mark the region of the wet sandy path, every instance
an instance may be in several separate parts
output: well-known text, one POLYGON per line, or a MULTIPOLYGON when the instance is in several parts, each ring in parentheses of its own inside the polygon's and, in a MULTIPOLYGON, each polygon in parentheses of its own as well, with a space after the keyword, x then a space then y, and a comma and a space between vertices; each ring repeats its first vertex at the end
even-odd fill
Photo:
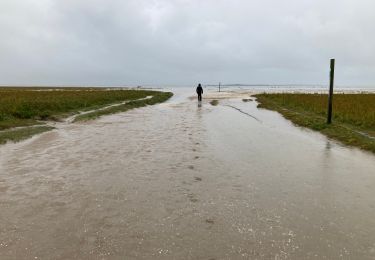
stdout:
POLYGON ((0 147, 0 259, 311 259, 375 259, 375 155, 341 146, 316 133, 295 127, 276 113, 257 109, 255 102, 244 103, 240 99, 223 100, 215 107, 205 103, 200 108, 184 94, 179 94, 167 103, 109 116, 88 123, 70 124, 18 144, 9 144, 0 147), (226 105, 235 107, 258 118, 260 122, 226 105))

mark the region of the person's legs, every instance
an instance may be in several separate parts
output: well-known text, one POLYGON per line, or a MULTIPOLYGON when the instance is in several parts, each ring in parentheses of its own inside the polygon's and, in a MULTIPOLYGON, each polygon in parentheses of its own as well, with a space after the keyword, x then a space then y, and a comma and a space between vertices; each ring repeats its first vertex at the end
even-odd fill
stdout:
POLYGON ((202 99, 202 98, 201 94, 198 94, 198 101, 201 101, 202 99))

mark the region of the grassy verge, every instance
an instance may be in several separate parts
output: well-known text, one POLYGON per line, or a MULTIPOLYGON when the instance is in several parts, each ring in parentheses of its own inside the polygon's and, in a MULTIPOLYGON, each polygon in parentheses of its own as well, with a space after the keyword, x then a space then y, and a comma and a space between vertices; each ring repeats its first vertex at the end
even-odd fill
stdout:
POLYGON ((0 88, 0 130, 20 126, 26 126, 38 124, 38 120, 56 120, 60 117, 64 117, 68 115, 79 111, 96 109, 110 104, 122 102, 128 100, 132 100, 144 98, 159 93, 154 91, 136 90, 116 90, 94 89, 69 89, 65 88, 59 89, 28 89, 0 88))
POLYGON ((103 108, 109 105, 118 103, 127 102, 125 105, 114 106, 107 109, 100 110, 77 117, 83 119, 95 118, 101 115, 125 111, 132 108, 159 103, 165 101, 174 94, 164 92, 145 90, 126 90, 112 89, 84 88, 4 88, 0 88, 0 144, 9 140, 14 141, 18 141, 29 137, 35 134, 50 130, 52 128, 45 125, 42 121, 52 120, 57 121, 63 118, 77 113, 80 111, 89 111, 103 108), (141 100, 149 96, 153 97, 149 99, 141 100))
POLYGON ((12 129, 6 130, 0 132, 0 144, 4 144, 9 141, 17 142, 28 138, 34 135, 42 133, 53 129, 53 127, 45 126, 38 126, 34 127, 28 127, 16 129, 12 129))
POLYGON ((151 97, 153 98, 139 100, 135 100, 127 102, 127 103, 114 106, 104 109, 95 111, 77 116, 74 121, 74 122, 93 119, 97 118, 104 115, 112 114, 120 112, 124 112, 128 110, 145 106, 150 105, 151 105, 163 102, 169 99, 173 94, 169 92, 158 92, 160 93, 156 93, 151 97))
POLYGON ((319 94, 258 94, 256 97, 259 103, 258 107, 264 108, 277 111, 297 125, 310 128, 326 135, 331 138, 338 140, 345 144, 352 146, 356 146, 375 153, 375 94, 338 94, 334 96, 333 117, 333 123, 330 125, 326 125, 327 96, 319 94))

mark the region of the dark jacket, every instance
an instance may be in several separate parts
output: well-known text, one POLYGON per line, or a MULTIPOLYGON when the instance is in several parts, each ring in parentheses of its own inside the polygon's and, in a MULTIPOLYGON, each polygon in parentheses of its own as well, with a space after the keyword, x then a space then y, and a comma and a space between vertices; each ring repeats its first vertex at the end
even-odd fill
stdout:
POLYGON ((196 91, 198 95, 203 94, 203 88, 200 86, 198 86, 196 90, 196 91))

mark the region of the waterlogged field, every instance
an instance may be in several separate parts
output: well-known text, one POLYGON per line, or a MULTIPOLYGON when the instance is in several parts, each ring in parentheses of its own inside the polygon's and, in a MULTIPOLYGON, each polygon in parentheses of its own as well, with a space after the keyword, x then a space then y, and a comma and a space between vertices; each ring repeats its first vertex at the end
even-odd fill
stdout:
POLYGON ((29 135, 51 129, 45 126, 21 131, 20 129, 9 131, 3 131, 17 127, 43 125, 45 120, 52 120, 56 121, 80 111, 95 110, 108 105, 129 101, 127 105, 116 106, 111 109, 104 109, 100 113, 94 112, 87 114, 85 119, 94 118, 101 115, 124 111, 133 108, 162 102, 169 98, 172 94, 170 93, 146 90, 115 90, 92 88, 87 89, 81 88, 57 88, 53 89, 31 88, 0 88, 0 143, 10 140, 14 140, 19 139, 18 136, 24 136, 24 132, 29 135), (146 97, 149 97, 146 101, 146 97))
POLYGON ((319 94, 293 94, 283 93, 281 94, 262 94, 256 95, 257 99, 260 103, 259 107, 275 110, 279 112, 287 118, 299 125, 305 126, 322 132, 329 136, 339 140, 347 144, 361 147, 375 152, 375 94, 335 94, 333 100, 333 125, 327 125, 326 120, 328 99, 327 95, 319 94))

